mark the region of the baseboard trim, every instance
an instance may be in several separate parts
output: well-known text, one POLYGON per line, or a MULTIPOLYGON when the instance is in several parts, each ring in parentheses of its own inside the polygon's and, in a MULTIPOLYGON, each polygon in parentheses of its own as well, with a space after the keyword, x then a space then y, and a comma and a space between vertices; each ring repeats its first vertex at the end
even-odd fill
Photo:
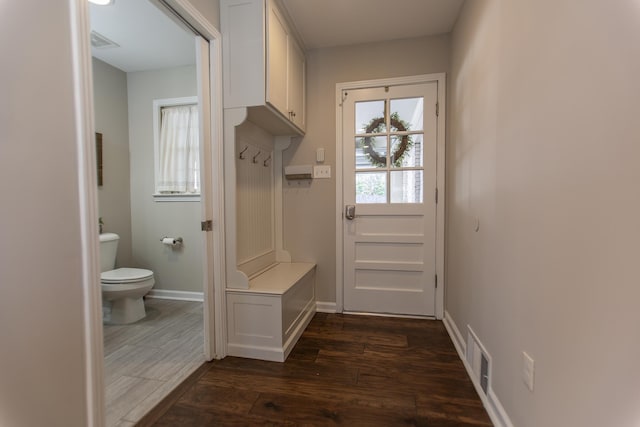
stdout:
POLYGON ((285 353, 284 348, 270 347, 265 347, 245 344, 227 343, 227 356, 248 358, 268 361, 277 362, 284 362, 285 358, 285 353))
POLYGON ((152 298, 161 299, 176 300, 187 301, 204 302, 204 296, 203 292, 181 291, 174 290, 170 290, 152 289, 145 297, 152 298))
POLYGON ((451 318, 448 312, 445 309, 443 323, 457 351, 460 358, 464 361, 466 360, 466 340, 462 336, 454 321, 451 318))
POLYGON ((316 304, 316 312, 329 313, 336 313, 337 311, 337 304, 334 302, 325 302, 317 301, 316 304))
POLYGON ((455 322, 451 317, 449 313, 445 309, 443 323, 466 370, 468 375, 472 382, 491 420, 496 427, 514 427, 508 415, 492 388, 490 383, 486 396, 483 392, 479 383, 473 374, 473 370, 466 359, 466 343, 455 322))

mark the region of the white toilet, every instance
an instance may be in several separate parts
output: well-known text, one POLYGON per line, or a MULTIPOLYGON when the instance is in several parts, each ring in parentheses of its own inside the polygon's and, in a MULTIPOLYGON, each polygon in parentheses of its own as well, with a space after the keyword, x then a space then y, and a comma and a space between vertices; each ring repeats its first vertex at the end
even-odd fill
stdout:
POLYGON ((103 300, 103 322, 114 324, 126 324, 136 322, 146 316, 143 298, 151 289, 155 282, 152 270, 132 268, 122 268, 114 269, 119 236, 114 233, 102 233, 100 237, 101 279, 101 284, 103 300))

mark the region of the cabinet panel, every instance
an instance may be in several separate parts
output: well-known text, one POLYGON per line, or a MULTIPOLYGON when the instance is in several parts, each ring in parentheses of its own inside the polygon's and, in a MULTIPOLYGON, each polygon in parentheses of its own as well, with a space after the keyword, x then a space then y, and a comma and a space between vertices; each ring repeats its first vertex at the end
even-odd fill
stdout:
POLYGON ((289 47, 288 78, 288 107, 291 114, 290 118, 300 129, 305 130, 305 124, 305 59, 304 54, 298 45, 294 40, 290 40, 289 47))
POLYGON ((267 60, 267 86, 266 101, 282 113, 284 116, 289 117, 287 85, 288 77, 288 55, 289 33, 287 25, 278 9, 273 2, 268 1, 267 40, 268 51, 267 60))

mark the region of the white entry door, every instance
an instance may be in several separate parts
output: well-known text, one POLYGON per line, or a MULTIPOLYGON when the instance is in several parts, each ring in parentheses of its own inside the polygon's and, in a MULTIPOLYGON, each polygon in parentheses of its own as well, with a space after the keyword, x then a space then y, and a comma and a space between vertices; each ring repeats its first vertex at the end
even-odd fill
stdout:
POLYGON ((344 311, 429 316, 435 315, 436 229, 437 104, 438 82, 425 83, 343 91, 343 197, 344 311))

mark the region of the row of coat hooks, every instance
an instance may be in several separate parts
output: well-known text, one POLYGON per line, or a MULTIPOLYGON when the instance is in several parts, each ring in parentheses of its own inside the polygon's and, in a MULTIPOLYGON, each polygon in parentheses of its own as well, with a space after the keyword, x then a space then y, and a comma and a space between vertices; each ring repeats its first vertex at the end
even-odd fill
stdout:
MULTIPOLYGON (((239 156, 239 160, 243 160, 247 158, 247 154, 245 154, 249 148, 248 144, 240 151, 239 156)), ((259 160, 258 159, 262 152, 261 150, 258 150, 256 154, 252 156, 252 163, 257 164, 259 160)), ((271 158, 271 154, 269 153, 264 153, 269 155, 262 162, 264 167, 268 167, 270 164, 271 158)), ((249 155, 252 153, 248 153, 249 155)))

